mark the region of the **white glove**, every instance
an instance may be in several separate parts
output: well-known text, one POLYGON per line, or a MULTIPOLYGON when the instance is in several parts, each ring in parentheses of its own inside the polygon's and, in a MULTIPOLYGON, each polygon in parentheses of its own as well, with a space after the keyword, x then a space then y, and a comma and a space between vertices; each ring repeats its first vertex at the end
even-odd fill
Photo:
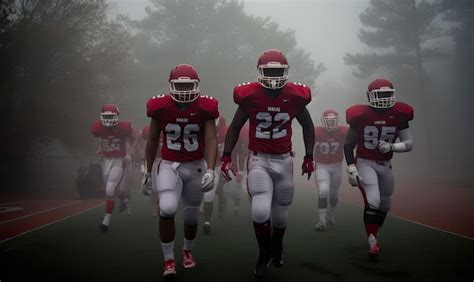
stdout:
POLYGON ((384 154, 389 152, 392 151, 392 144, 384 141, 382 140, 380 140, 378 146, 379 151, 384 154))
POLYGON ((144 195, 149 196, 151 195, 152 191, 152 183, 151 174, 147 172, 143 174, 142 181, 142 191, 144 195))
POLYGON ((209 168, 203 176, 201 182, 201 189, 203 193, 208 192, 212 190, 214 186, 214 170, 210 169, 209 168))
POLYGON ((361 181, 362 179, 359 175, 356 167, 355 164, 350 164, 347 168, 348 177, 348 181, 353 187, 358 186, 358 180, 361 181))

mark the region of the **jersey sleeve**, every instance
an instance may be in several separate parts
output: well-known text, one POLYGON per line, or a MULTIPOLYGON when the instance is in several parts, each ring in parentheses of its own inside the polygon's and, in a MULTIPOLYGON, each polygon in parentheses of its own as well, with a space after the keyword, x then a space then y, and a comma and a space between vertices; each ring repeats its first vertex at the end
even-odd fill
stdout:
POLYGON ((346 110, 346 123, 353 127, 357 127, 360 119, 363 115, 365 108, 361 105, 356 105, 351 107, 346 110))
POLYGON ((131 122, 127 121, 124 121, 120 122, 120 132, 122 136, 127 137, 134 137, 133 132, 133 126, 131 122))
POLYGON ((147 103, 147 116, 153 118, 159 119, 159 115, 162 109, 166 107, 169 101, 169 99, 168 95, 158 95, 149 99, 147 103))
POLYGON ((205 113, 205 116, 207 120, 212 119, 217 119, 219 116, 218 106, 218 102, 215 98, 208 96, 201 96, 200 103, 199 105, 201 110, 205 113))
POLYGON ((400 121, 400 124, 404 124, 414 119, 414 109, 409 105, 405 103, 399 102, 396 105, 400 121))
POLYGON ((91 126, 91 133, 92 133, 94 137, 100 137, 102 129, 102 125, 100 121, 95 121, 91 126))

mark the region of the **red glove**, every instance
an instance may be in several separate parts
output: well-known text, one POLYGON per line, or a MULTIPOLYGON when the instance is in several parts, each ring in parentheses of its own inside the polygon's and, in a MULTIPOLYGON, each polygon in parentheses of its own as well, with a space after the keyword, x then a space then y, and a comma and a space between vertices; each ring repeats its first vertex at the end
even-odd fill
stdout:
POLYGON ((308 180, 310 179, 312 172, 314 172, 315 169, 314 164, 313 158, 308 156, 305 156, 304 159, 304 161, 302 165, 302 174, 303 176, 306 172, 308 175, 308 180))
POLYGON ((221 174, 223 177, 227 182, 231 181, 234 176, 235 178, 236 173, 234 172, 233 167, 232 160, 230 156, 222 156, 221 159, 221 174))

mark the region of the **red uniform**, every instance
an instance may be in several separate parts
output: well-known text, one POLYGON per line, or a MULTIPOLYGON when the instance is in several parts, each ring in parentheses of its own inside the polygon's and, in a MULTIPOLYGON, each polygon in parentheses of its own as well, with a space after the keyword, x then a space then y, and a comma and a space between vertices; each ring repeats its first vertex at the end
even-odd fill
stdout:
POLYGON ((412 120, 414 116, 414 112, 412 107, 402 102, 398 102, 392 107, 383 111, 376 110, 368 105, 355 105, 346 110, 346 120, 348 124, 359 131, 359 138, 357 148, 357 157, 371 160, 382 161, 390 160, 393 156, 393 152, 383 154, 378 149, 378 141, 382 140, 390 143, 394 143, 398 137, 398 132, 401 126, 412 120))
POLYGON ((101 121, 95 121, 91 127, 91 131, 94 136, 101 138, 101 148, 104 158, 124 158, 126 154, 126 141, 127 137, 132 136, 133 130, 132 123, 125 121, 120 121, 116 126, 110 127, 106 127, 102 125, 101 121))
POLYGON ((162 158, 166 160, 180 162, 188 162, 202 159, 204 155, 205 141, 205 122, 211 119, 215 119, 219 116, 218 107, 218 102, 214 98, 206 96, 201 96, 196 100, 192 102, 185 108, 180 108, 170 95, 159 95, 150 99, 147 104, 147 115, 157 120, 162 131, 163 135, 163 144, 161 154, 162 158))
POLYGON ((258 82, 251 82, 238 85, 234 89, 234 100, 237 105, 247 113, 249 120, 249 150, 256 152, 272 154, 282 154, 290 152, 292 149, 291 139, 292 133, 291 122, 294 117, 304 111, 305 107, 311 100, 311 92, 309 88, 302 84, 289 82, 281 89, 281 94, 274 98, 268 95, 266 89, 261 86, 258 82))
POLYGON ((348 126, 340 126, 335 130, 331 131, 327 130, 323 127, 315 127, 315 139, 318 144, 315 150, 315 161, 321 163, 338 163, 342 162, 343 158, 343 147, 345 140, 345 136, 348 130, 348 126))

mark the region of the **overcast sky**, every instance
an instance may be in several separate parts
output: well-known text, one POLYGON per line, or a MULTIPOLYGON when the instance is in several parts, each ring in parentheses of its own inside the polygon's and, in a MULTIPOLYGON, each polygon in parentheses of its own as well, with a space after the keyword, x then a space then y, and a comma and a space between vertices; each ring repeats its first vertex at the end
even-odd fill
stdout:
MULTIPOLYGON (((319 82, 335 81, 347 76, 353 70, 343 64, 343 55, 348 52, 353 53, 364 49, 357 36, 360 26, 359 15, 368 5, 368 0, 245 0, 246 11, 250 14, 264 17, 269 16, 277 22, 282 29, 295 29, 298 45, 311 53, 316 62, 323 61, 328 69, 320 78, 319 82)), ((141 18, 145 15, 144 8, 149 4, 149 0, 111 0, 117 4, 114 10, 118 13, 126 14, 135 19, 141 18)))

